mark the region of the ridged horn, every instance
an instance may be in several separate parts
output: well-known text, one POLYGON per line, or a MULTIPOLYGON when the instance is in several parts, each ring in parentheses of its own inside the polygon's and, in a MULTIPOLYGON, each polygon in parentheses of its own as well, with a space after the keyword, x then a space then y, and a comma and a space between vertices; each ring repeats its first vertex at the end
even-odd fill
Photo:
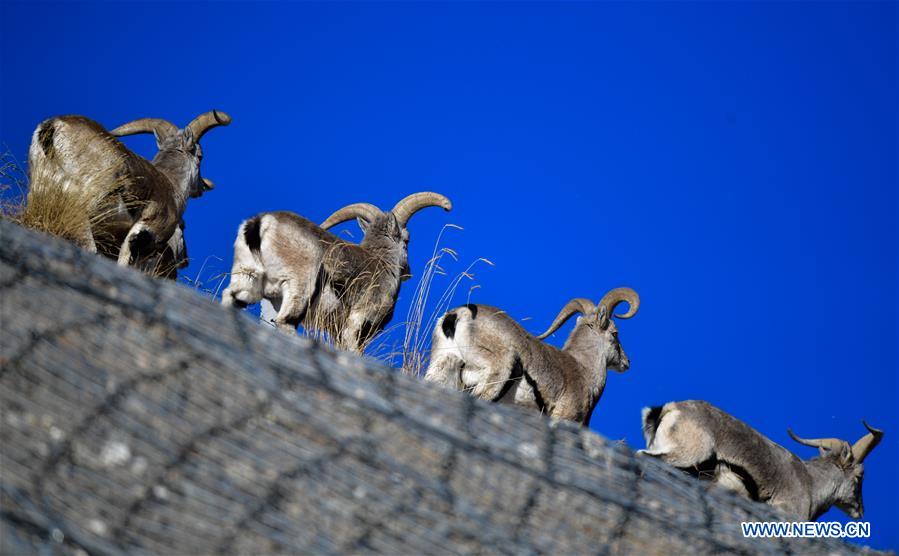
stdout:
POLYGON ((861 463, 867 456, 880 442, 884 434, 882 430, 875 429, 871 427, 863 420, 863 425, 870 432, 860 439, 851 448, 854 463, 861 463))
POLYGON ((632 317, 637 313, 640 303, 639 295, 633 289, 625 287, 619 287, 611 290, 604 295, 597 305, 597 307, 606 307, 606 314, 621 319, 628 319, 632 317), (623 302, 627 302, 629 306, 627 312, 623 314, 612 314, 616 307, 623 302))
POLYGON ((807 439, 796 436, 791 429, 788 429, 789 436, 795 441, 799 443, 810 447, 823 448, 830 451, 837 452, 841 451, 844 446, 848 446, 848 443, 842 440, 835 438, 807 439))
POLYGON ((215 127, 220 126, 226 126, 230 124, 232 120, 228 114, 222 111, 212 110, 198 116, 187 125, 185 129, 191 130, 194 142, 198 142, 206 132, 215 127))
POLYGON ((360 217, 370 222, 382 214, 382 211, 372 204, 366 203, 356 203, 344 207, 335 212, 319 226, 324 229, 328 229, 340 223, 360 217))
POLYGON ((585 314, 594 309, 592 302, 584 298, 576 298, 571 300, 564 306, 548 329, 542 334, 536 337, 538 339, 543 340, 553 333, 567 321, 572 316, 577 313, 585 314))
POLYGON ((110 131, 110 134, 117 137, 126 136, 144 133, 154 133, 160 137, 164 137, 175 134, 179 131, 177 126, 166 120, 158 118, 142 118, 124 124, 110 131))
POLYGON ((408 196, 398 202, 392 210, 398 222, 401 226, 405 227, 412 215, 425 207, 434 206, 440 207, 449 212, 452 208, 452 204, 448 198, 440 194, 432 192, 420 192, 408 196))

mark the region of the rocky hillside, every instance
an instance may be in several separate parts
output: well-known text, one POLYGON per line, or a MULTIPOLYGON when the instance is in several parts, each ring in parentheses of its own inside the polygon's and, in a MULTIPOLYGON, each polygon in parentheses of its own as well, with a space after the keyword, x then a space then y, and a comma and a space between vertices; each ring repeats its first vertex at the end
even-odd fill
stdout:
POLYGON ((711 489, 653 460, 635 459, 630 449, 570 424, 553 423, 537 414, 475 401, 464 395, 443 391, 349 355, 338 354, 302 338, 288 338, 175 283, 154 281, 51 238, 0 221, 0 409, 0 505, 0 553, 150 554, 383 552, 392 554, 457 553, 562 554, 851 553, 863 550, 835 541, 742 539, 740 521, 777 519, 770 509, 711 489))

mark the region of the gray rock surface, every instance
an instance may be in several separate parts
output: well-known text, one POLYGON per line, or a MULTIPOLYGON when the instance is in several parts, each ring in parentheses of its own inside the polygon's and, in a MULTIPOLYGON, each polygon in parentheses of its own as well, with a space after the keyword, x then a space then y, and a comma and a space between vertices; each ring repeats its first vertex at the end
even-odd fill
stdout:
POLYGON ((79 554, 338 553, 441 554, 446 553, 659 554, 854 553, 863 549, 836 541, 743 539, 740 521, 778 519, 771 509, 715 490, 653 460, 636 459, 629 448, 567 423, 553 423, 537 414, 476 401, 459 393, 447 392, 349 355, 338 354, 302 338, 288 338, 181 285, 153 280, 56 240, 0 221, 0 418, 0 553, 79 554))

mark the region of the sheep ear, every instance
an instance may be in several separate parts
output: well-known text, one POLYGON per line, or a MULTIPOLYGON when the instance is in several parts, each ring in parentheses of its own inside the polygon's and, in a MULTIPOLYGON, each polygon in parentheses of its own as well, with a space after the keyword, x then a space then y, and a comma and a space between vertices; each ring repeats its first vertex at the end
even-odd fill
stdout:
POLYGON ((154 137, 157 145, 157 149, 160 150, 162 149, 163 141, 163 137, 158 130, 154 129, 153 132, 154 137))
POLYGON ((848 465, 852 463, 852 455, 850 447, 846 445, 841 449, 840 460, 844 465, 848 465))
POLYGON ((357 217, 357 222, 363 233, 367 233, 369 228, 370 224, 368 221, 361 217, 357 217))
POLYGON ((598 310, 597 317, 597 321, 601 328, 605 328, 609 325, 609 320, 607 308, 604 306, 600 306, 598 310))
POLYGON ((193 146, 194 142, 194 136, 193 131, 189 128, 185 128, 181 134, 181 140, 182 146, 185 150, 189 150, 193 146))

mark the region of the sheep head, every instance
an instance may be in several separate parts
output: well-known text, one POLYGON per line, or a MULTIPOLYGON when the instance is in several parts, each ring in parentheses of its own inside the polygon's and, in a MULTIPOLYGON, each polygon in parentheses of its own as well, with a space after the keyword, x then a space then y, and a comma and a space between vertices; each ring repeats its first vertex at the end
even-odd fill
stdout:
POLYGON ((852 445, 844 440, 833 438, 807 439, 801 438, 788 429, 788 433, 792 439, 801 444, 819 449, 819 459, 835 466, 839 471, 832 476, 835 482, 832 486, 832 490, 835 494, 834 504, 853 519, 858 519, 863 516, 864 510, 862 495, 862 484, 864 472, 863 461, 880 442, 884 434, 882 430, 874 429, 863 421, 868 433, 852 445))
POLYGON ((324 229, 329 229, 338 224, 355 218, 365 235, 360 245, 396 264, 400 271, 401 280, 406 280, 412 276, 408 263, 408 250, 409 234, 407 228, 408 221, 416 212, 430 206, 441 207, 449 212, 453 206, 446 196, 431 192, 422 192, 410 195, 401 200, 389 211, 383 211, 370 203, 356 203, 340 209, 327 218, 320 226, 324 229))
POLYGON ((637 313, 640 302, 638 294, 631 288, 617 288, 610 290, 595 306, 590 300, 583 298, 574 298, 566 304, 546 331, 536 338, 543 340, 553 333, 575 314, 580 313, 576 325, 563 349, 569 349, 576 343, 586 342, 600 350, 604 355, 604 367, 619 372, 623 372, 629 369, 629 360, 619 341, 617 327, 612 318, 629 319, 637 313), (617 306, 624 302, 628 302, 628 312, 620 314, 613 313, 617 306))
POLYGON ((114 136, 119 137, 152 132, 156 140, 158 151, 152 162, 165 173, 183 178, 179 180, 185 187, 187 193, 190 197, 195 198, 214 188, 214 182, 201 176, 199 168, 203 155, 199 142, 205 133, 215 127, 229 125, 232 121, 229 115, 221 111, 213 110, 198 116, 183 129, 179 129, 169 121, 157 118, 142 118, 119 126, 110 132, 114 136))

